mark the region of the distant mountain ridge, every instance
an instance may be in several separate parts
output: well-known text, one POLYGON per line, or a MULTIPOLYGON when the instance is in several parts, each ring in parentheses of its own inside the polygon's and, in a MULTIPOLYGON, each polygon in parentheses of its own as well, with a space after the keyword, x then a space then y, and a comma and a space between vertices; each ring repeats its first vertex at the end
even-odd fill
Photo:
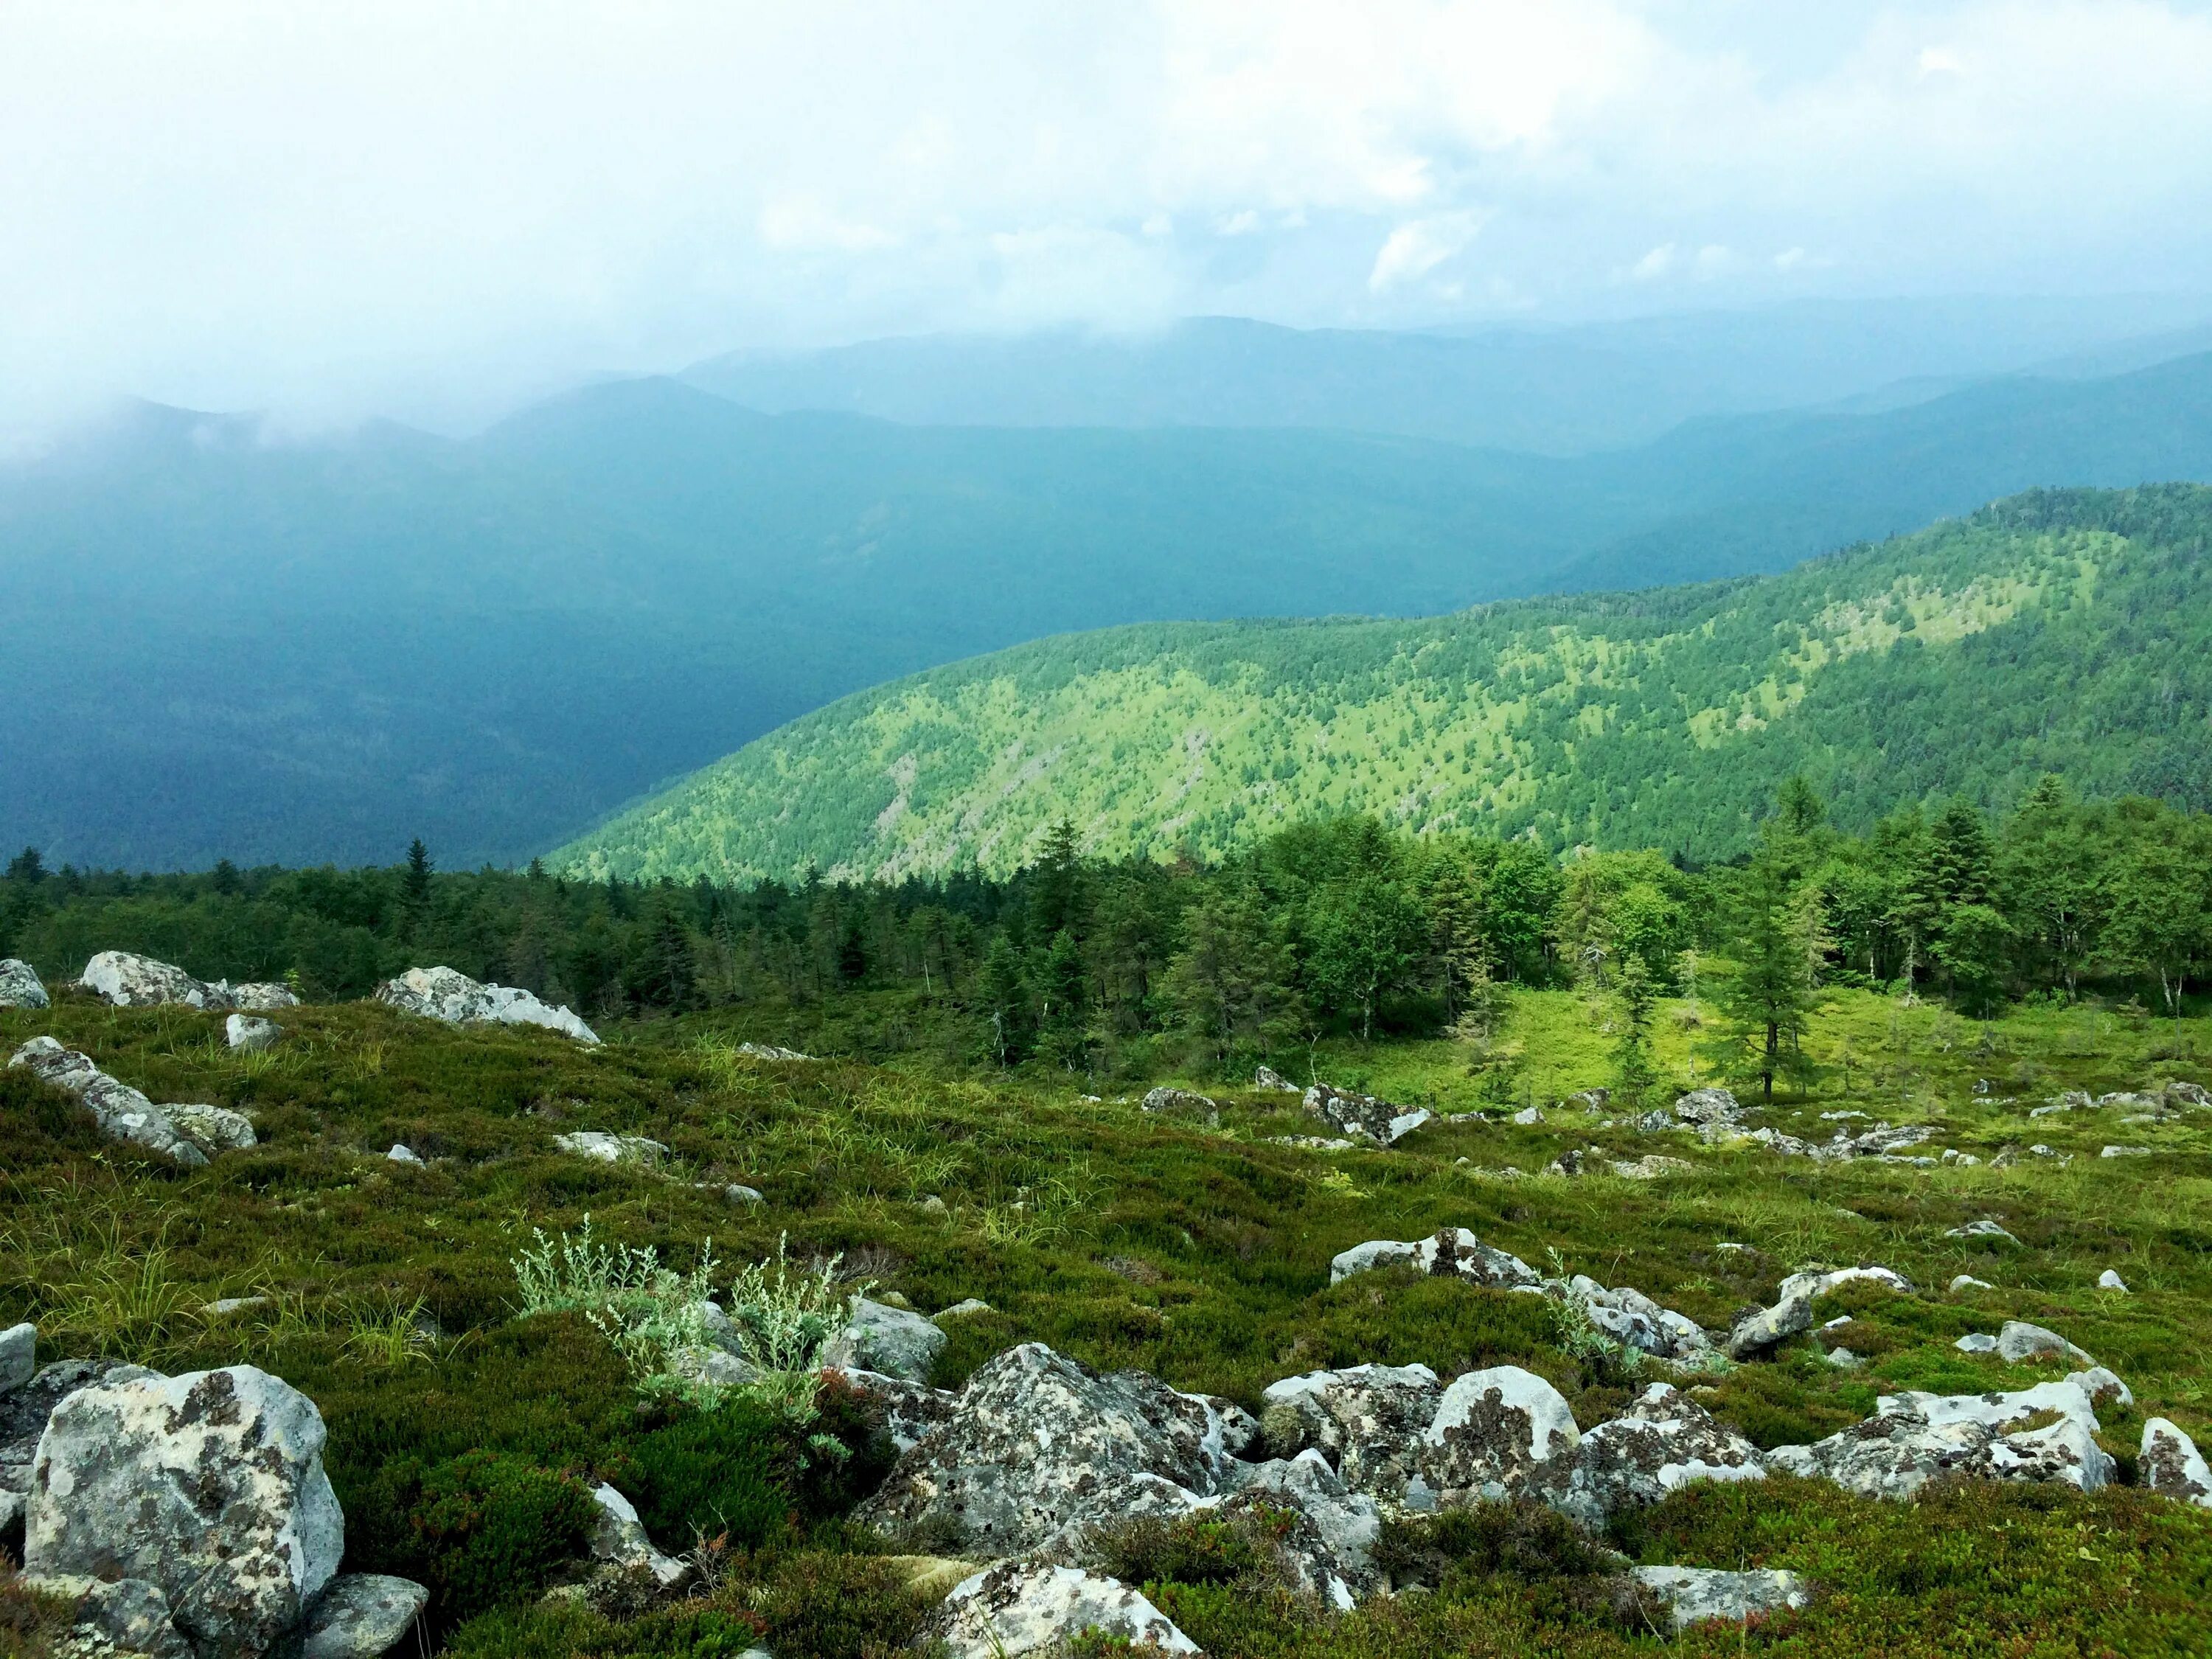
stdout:
POLYGON ((2212 349, 2212 297, 2175 296, 2113 302, 1991 298, 1806 301, 1752 310, 1684 313, 1562 326, 1495 325, 1447 333, 1293 328, 1230 317, 1191 318, 1158 331, 1120 335, 1068 328, 1011 336, 937 335, 879 339, 816 350, 732 352, 684 370, 686 381, 764 412, 837 411, 919 425, 1308 428, 1385 434, 1565 458, 1644 445, 1690 420, 1832 405, 1868 410, 1919 401, 1996 374, 2026 372, 2056 378, 2115 374, 2212 349))
POLYGON ((2212 479, 2212 356, 2101 380, 1996 379, 1901 409, 1703 419, 1640 448, 1562 460, 1399 436, 1302 428, 914 427, 845 414, 763 415, 670 379, 611 382, 551 400, 465 442, 381 425, 339 441, 267 442, 254 421, 148 407, 37 462, 0 466, 0 600, 9 619, 0 705, 19 713, 0 751, 0 845, 39 845, 51 860, 159 869, 215 862, 383 861, 419 834, 451 865, 517 861, 811 709, 871 684, 1042 635, 1128 623, 1284 615, 1431 615, 1502 597, 1774 570, 1857 538, 1881 537, 2033 485, 2212 479))
POLYGON ((1413 829, 1475 828, 1564 845, 1659 846, 1710 859, 1742 849, 1780 778, 1805 772, 1851 828, 1898 805, 1959 793, 2001 805, 2046 770, 2093 793, 2150 793, 2203 808, 2212 793, 2212 489, 2168 485, 2132 491, 2036 491, 1915 535, 1849 550, 1768 579, 1495 605, 1444 618, 1144 626, 1039 641, 849 696, 756 743, 550 855, 557 867, 597 876, 786 879, 811 866, 844 878, 1018 867, 1063 817, 1097 854, 1213 855, 1302 817, 1368 811, 1413 829))

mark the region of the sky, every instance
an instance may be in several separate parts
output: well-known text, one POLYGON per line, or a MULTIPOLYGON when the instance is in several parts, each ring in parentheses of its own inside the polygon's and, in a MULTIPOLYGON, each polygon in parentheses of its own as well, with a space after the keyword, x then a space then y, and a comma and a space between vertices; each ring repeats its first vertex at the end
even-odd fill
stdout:
POLYGON ((2190 292, 2212 289, 2212 0, 812 0, 773 7, 730 0, 0 0, 0 432, 47 428, 126 394, 313 425, 384 415, 457 431, 591 374, 671 368, 716 352, 942 330, 1012 331, 1063 323, 1139 331, 1182 315, 1237 313, 1305 326, 1423 327, 1545 323, 1820 295, 2190 292))

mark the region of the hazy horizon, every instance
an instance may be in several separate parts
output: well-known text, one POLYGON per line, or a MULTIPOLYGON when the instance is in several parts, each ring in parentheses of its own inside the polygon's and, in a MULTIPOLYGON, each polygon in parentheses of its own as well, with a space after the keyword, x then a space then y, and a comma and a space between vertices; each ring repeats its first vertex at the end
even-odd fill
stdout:
POLYGON ((19 3, 0 13, 0 429, 43 431, 127 396, 196 409, 258 410, 295 428, 384 417, 454 432, 598 374, 665 372, 732 349, 798 349, 947 331, 994 335, 1066 326, 1139 333, 1188 316, 1237 315, 1291 326, 1457 331, 1882 296, 2197 296, 2212 258, 2212 11, 2197 0, 1968 0, 1796 9, 1653 0, 1151 7, 850 4, 797 11, 692 3, 290 9, 259 0, 182 5, 19 3))

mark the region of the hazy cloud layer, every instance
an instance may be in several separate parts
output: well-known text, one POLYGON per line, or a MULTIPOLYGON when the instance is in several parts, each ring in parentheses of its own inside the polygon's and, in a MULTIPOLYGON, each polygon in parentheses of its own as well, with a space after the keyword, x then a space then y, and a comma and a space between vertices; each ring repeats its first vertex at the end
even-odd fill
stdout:
POLYGON ((0 0, 0 425, 40 424, 122 392, 205 406, 265 407, 306 423, 376 412, 459 425, 593 369, 669 367, 728 347, 1069 321, 1137 328, 1177 314, 1229 311, 1300 323, 1424 325, 1846 293, 2202 289, 2212 262, 2212 15, 2175 0, 1996 0, 1875 5, 1856 0, 1393 0, 740 4, 726 0, 530 0, 302 5, 295 0, 0 0))

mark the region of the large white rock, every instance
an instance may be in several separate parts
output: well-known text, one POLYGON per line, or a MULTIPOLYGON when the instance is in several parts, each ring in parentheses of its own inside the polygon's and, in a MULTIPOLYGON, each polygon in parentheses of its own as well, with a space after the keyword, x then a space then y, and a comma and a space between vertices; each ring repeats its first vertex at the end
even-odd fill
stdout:
POLYGON ((828 1344, 822 1357, 823 1365, 843 1370, 863 1369, 916 1382, 926 1382, 938 1356, 950 1339, 943 1329, 920 1314, 860 1297, 854 1304, 847 1324, 828 1344))
POLYGON ((1166 1655, 1198 1655, 1200 1648, 1139 1592, 1114 1579, 1072 1568, 1011 1561, 1000 1564, 954 1586, 925 1631, 925 1638, 939 1644, 947 1659, 1021 1659, 1021 1656, 1062 1652, 1072 1639, 1089 1631, 1166 1655))
POLYGON ((263 1051, 273 1046, 282 1036, 282 1030, 271 1021, 252 1015, 234 1012, 228 1016, 225 1024, 226 1042, 230 1048, 251 1053, 263 1051))
POLYGON ((2157 1494, 2202 1507, 2212 1508, 2212 1471, 2191 1437, 2169 1419, 2155 1416, 2146 1422, 2141 1441, 2139 1464, 2142 1486, 2157 1494))
POLYGON ((148 1006, 175 1004, 211 1009, 230 1006, 228 994, 173 965, 133 953, 111 951, 96 954, 88 962, 78 982, 116 1006, 148 1006))
POLYGON ((1484 1501, 1545 1494, 1571 1478, 1572 1459, 1581 1438, 1569 1405, 1547 1381, 1519 1367, 1504 1366, 1463 1374, 1447 1389, 1419 1444, 1418 1460, 1421 1480, 1442 1506, 1457 1506, 1484 1501))
POLYGON ((1424 1275, 1458 1278, 1470 1283, 1494 1286, 1536 1285, 1540 1277, 1519 1258, 1484 1243, 1467 1228, 1446 1228, 1428 1237, 1415 1241, 1370 1241, 1340 1253, 1332 1260, 1331 1285, 1358 1273, 1408 1263, 1424 1275))
POLYGON ((1826 1478, 1867 1496, 1909 1498, 1939 1475, 2056 1483, 2094 1492, 2112 1481, 2117 1467, 2094 1439, 2099 1429, 2092 1394, 2081 1376, 2014 1392, 1947 1397, 1911 1391, 1878 1399, 1876 1415, 1810 1446, 1778 1447, 1766 1455, 1768 1468, 1808 1477, 1826 1478), (2012 1425, 2051 1412, 2057 1419, 2044 1427, 2014 1429, 2012 1425))
POLYGON ((408 1013, 453 1024, 488 1024, 538 1026, 561 1032, 583 1043, 596 1044, 600 1041, 589 1026, 566 1006, 550 1007, 526 990, 481 983, 447 967, 415 968, 380 987, 374 999, 408 1013))
POLYGON ((2005 1360, 2015 1363, 2032 1358, 2063 1358, 2087 1366, 2095 1366, 2096 1361, 2084 1351, 2050 1329, 2020 1321, 2010 1321, 2002 1325, 1996 1341, 1996 1352, 2005 1360))
POLYGON ((643 1136, 621 1135, 595 1130, 562 1133, 554 1137, 554 1144, 558 1150, 611 1164, 631 1164, 656 1165, 669 1154, 668 1146, 643 1136))
POLYGON ((948 1416, 902 1455, 881 1488, 857 1512, 862 1522, 891 1529, 928 1524, 949 1527, 974 1551, 1001 1555, 1068 1548, 1089 1527, 1139 1516, 1180 1516, 1218 1490, 1249 1431, 1249 1419, 1219 1402, 1177 1392, 1151 1376, 1132 1371, 1105 1376, 1033 1342, 1000 1353, 973 1374, 948 1416))
POLYGON ((1307 1114, 1322 1119, 1340 1134, 1387 1146, 1429 1121, 1433 1115, 1425 1109, 1406 1109, 1375 1098, 1317 1084, 1304 1091, 1303 1104, 1307 1114))
POLYGON ((0 1006, 28 1009, 45 1009, 50 1006, 49 996, 34 969, 27 963, 14 958, 0 958, 0 1006))
POLYGON ((1757 1448, 1745 1437, 1723 1426, 1696 1402, 1668 1383, 1654 1382, 1638 1396, 1624 1416, 1601 1423, 1582 1434, 1569 1480, 1552 1501, 1595 1528, 1623 1509, 1654 1504, 1682 1486, 1699 1481, 1759 1480, 1767 1473, 1757 1448))
POLYGON ((335 1576, 343 1551, 343 1519, 320 1460, 325 1428, 312 1401, 276 1377, 247 1365, 168 1377, 144 1372, 116 1373, 62 1400, 46 1425, 33 1468, 24 1558, 27 1574, 145 1579, 167 1596, 174 1621, 204 1659, 258 1656, 301 1624, 310 1605, 335 1576))
POLYGON ((1812 1586, 1795 1572, 1772 1569, 1735 1571, 1682 1566, 1638 1566, 1633 1571, 1638 1582, 1668 1601, 1674 1629, 1678 1632, 1711 1619, 1739 1623, 1756 1614, 1807 1606, 1812 1586))
POLYGON ((32 1038, 15 1051, 9 1064, 27 1068, 44 1081, 72 1093, 91 1111, 103 1133, 115 1139, 142 1146, 190 1168, 206 1164, 206 1153, 181 1131, 162 1109, 154 1105, 144 1094, 105 1074, 83 1054, 65 1048, 52 1036, 32 1038))
POLYGON ((1263 1392, 1267 1422, 1273 1423, 1280 1413, 1294 1413, 1301 1427, 1302 1449, 1314 1449, 1334 1465, 1347 1490, 1398 1504, 1418 1474, 1419 1437, 1433 1420, 1444 1392, 1436 1373, 1425 1364, 1395 1367, 1370 1364, 1340 1370, 1315 1371, 1276 1382, 1263 1392))

